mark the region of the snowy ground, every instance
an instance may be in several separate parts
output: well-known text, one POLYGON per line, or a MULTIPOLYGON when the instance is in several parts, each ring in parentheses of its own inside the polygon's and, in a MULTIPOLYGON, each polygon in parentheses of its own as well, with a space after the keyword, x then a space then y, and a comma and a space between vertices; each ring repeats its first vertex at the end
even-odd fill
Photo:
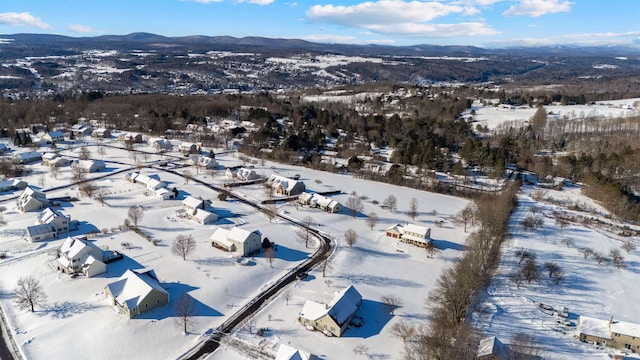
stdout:
MULTIPOLYGON (((49 264, 62 239, 33 244, 24 239, 24 229, 35 222, 36 213, 17 213, 12 199, 3 203, 7 208, 4 216, 8 224, 0 229, 0 249, 8 253, 8 259, 0 260, 1 282, 0 303, 7 314, 15 337, 24 355, 30 359, 53 358, 175 358, 199 342, 203 332, 215 327, 269 284, 309 257, 314 250, 297 241, 293 226, 277 220, 271 222, 261 213, 237 201, 218 202, 216 192, 161 170, 143 169, 144 174, 158 173, 162 179, 180 191, 180 199, 189 194, 211 200, 221 218, 216 224, 204 226, 175 218, 175 211, 181 207, 179 200, 158 202, 145 195, 140 186, 124 181, 125 172, 96 180, 98 187, 108 193, 105 207, 95 200, 80 196, 75 187, 48 192, 47 197, 67 196, 78 197, 78 201, 60 203, 62 211, 82 223, 78 234, 97 229, 112 229, 123 223, 129 205, 143 205, 144 215, 139 226, 144 233, 162 241, 158 247, 133 232, 113 232, 93 238, 99 246, 122 251, 126 259, 108 265, 108 272, 95 278, 70 277, 56 273, 49 264), (174 325, 171 306, 163 307, 128 321, 110 305, 103 289, 127 268, 153 267, 173 299, 186 292, 196 300, 196 324, 186 336, 174 325), (251 259, 249 266, 235 266, 233 256, 209 246, 209 236, 217 226, 235 225, 251 230, 257 229, 279 245, 272 268, 261 255, 251 259), (11 294, 18 277, 32 274, 41 281, 48 296, 48 304, 34 313, 19 310, 11 303, 11 294), (198 244, 197 251, 184 260, 170 253, 170 242, 179 234, 192 234, 198 244), (122 249, 121 242, 132 242, 133 248, 122 249)), ((242 330, 235 337, 275 352, 277 342, 286 342, 327 358, 339 358, 357 345, 364 344, 374 353, 391 358, 400 358, 401 342, 390 335, 390 326, 398 320, 422 321, 426 312, 424 300, 441 270, 459 256, 466 236, 462 229, 446 222, 443 227, 434 227, 434 220, 450 217, 468 204, 466 200, 297 167, 257 162, 253 164, 259 174, 300 175, 311 191, 342 190, 341 195, 332 196, 344 204, 353 191, 364 199, 364 210, 354 218, 348 213, 328 214, 316 209, 298 208, 289 203, 278 203, 279 213, 296 218, 313 217, 319 228, 335 237, 338 243, 333 266, 325 279, 318 270, 291 288, 292 299, 288 306, 280 297, 262 311, 255 321, 257 326, 271 328, 266 337, 258 339, 242 330), (336 291, 352 283, 365 298, 358 314, 364 318, 365 327, 348 330, 344 339, 327 338, 319 333, 307 331, 295 321, 305 299, 328 301, 336 291), (441 251, 433 258, 427 258, 424 250, 391 241, 383 236, 383 230, 392 224, 411 222, 432 228, 432 237, 441 251), (381 309, 380 297, 387 294, 397 294, 404 303, 393 317, 381 309), (358 241, 351 249, 342 242, 344 232, 350 227, 358 232, 358 241), (391 193, 398 198, 398 209, 393 213, 379 205, 391 193), (407 214, 409 200, 415 197, 418 201, 419 215, 413 220, 407 214), (376 212, 381 219, 372 231, 364 220, 369 212, 376 212)), ((133 167, 134 162, 125 150, 108 148, 104 160, 109 161, 107 170, 90 176, 100 176, 133 167)), ((67 184, 71 175, 67 167, 56 180, 46 176, 43 184, 39 183, 46 169, 40 165, 28 165, 35 172, 23 180, 44 189, 67 184)), ((264 199, 266 195, 260 185, 249 185, 232 190, 250 198, 264 199)), ((195 177, 219 184, 229 181, 220 169, 215 176, 189 168, 195 177)), ((242 161, 232 153, 216 158, 222 167, 240 165, 242 161)), ((18 196, 18 192, 1 196, 0 200, 18 196)), ((90 146, 94 158, 100 158, 95 147, 90 146)), ((147 161, 159 160, 158 155, 152 155, 147 161)))
POLYGON ((543 346, 545 359, 608 359, 613 350, 606 348, 596 349, 593 345, 582 343, 575 338, 577 334, 575 326, 568 327, 557 323, 555 317, 540 312, 539 303, 568 308, 571 321, 574 325, 579 315, 640 323, 640 309, 637 305, 639 272, 640 254, 636 249, 629 254, 622 251, 627 267, 618 269, 610 263, 601 265, 592 257, 584 259, 581 249, 588 248, 606 255, 612 249, 620 248, 625 240, 637 241, 636 239, 618 236, 622 225, 602 216, 606 211, 589 199, 581 195, 580 188, 574 185, 566 187, 561 191, 537 189, 533 187, 525 187, 519 198, 519 204, 510 223, 510 237, 503 246, 501 262, 498 273, 488 288, 473 317, 474 325, 488 334, 496 336, 508 343, 515 334, 524 333, 531 335, 543 346), (559 265, 566 274, 566 279, 556 286, 549 280, 546 272, 542 270, 540 282, 523 283, 519 289, 510 277, 518 267, 518 259, 515 253, 522 250, 536 254, 540 268, 546 262, 552 261, 559 265), (531 213, 544 219, 544 225, 538 230, 524 231, 520 221, 531 213), (555 212, 574 219, 564 229, 555 221, 555 212), (580 207, 581 211, 567 210, 580 207))

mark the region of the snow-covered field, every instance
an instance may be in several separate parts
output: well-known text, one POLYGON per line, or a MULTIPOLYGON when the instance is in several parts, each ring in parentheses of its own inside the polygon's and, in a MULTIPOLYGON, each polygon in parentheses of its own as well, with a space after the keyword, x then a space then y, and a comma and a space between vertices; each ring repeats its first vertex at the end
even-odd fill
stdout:
POLYGON ((619 269, 610 263, 599 264, 594 257, 584 258, 582 249, 589 248, 608 257, 610 249, 619 249, 625 240, 638 241, 633 237, 624 237, 617 235, 624 224, 617 223, 603 216, 607 212, 592 201, 582 195, 579 186, 565 186, 562 190, 539 190, 532 186, 524 187, 519 198, 519 204, 510 223, 510 237, 503 246, 501 262, 498 273, 486 291, 473 316, 473 325, 490 335, 494 335, 508 343, 517 333, 525 333, 531 336, 542 346, 545 358, 556 359, 608 359, 613 350, 579 342, 576 338, 577 334, 576 323, 578 316, 583 315, 606 320, 610 319, 640 323, 640 307, 637 307, 640 254, 637 250, 627 253, 621 250, 627 266, 619 269), (517 251, 524 251, 535 254, 540 268, 546 262, 553 262, 560 266, 565 274, 565 278, 557 286, 548 278, 548 274, 542 268, 540 282, 524 283, 518 288, 510 276, 519 268, 517 251), (539 308, 539 302, 557 308, 567 307, 572 325, 568 327, 557 323, 554 316, 543 313, 539 308), (540 229, 524 231, 521 220, 530 215, 540 217, 545 222, 540 229), (571 220, 563 227, 555 221, 558 215, 571 220), (582 210, 567 210, 571 208, 582 210))
MULTIPOLYGON (((549 105, 545 106, 546 113, 553 113, 547 119, 566 117, 568 119, 583 119, 589 117, 598 117, 607 118, 640 116, 640 98, 633 98, 631 99, 615 100, 594 104, 596 105, 549 105)), ((490 130, 494 129, 499 125, 505 123, 511 123, 517 126, 529 121, 536 111, 536 107, 530 108, 526 107, 522 108, 518 107, 509 108, 505 107, 488 106, 484 106, 476 101, 469 111, 474 110, 475 112, 474 120, 480 125, 485 126, 490 130)))
MULTIPOLYGON (((218 201, 217 192, 158 169, 142 169, 145 174, 157 173, 166 182, 180 191, 180 199, 189 194, 211 200, 221 218, 213 225, 199 225, 175 217, 175 211, 181 207, 180 200, 156 201, 145 195, 140 186, 126 182, 123 176, 134 163, 125 150, 107 148, 107 170, 91 176, 102 176, 122 170, 126 171, 96 180, 96 185, 108 194, 104 207, 96 200, 80 196, 76 187, 50 191, 48 197, 77 196, 77 201, 61 203, 62 211, 81 223, 77 234, 96 229, 113 229, 124 222, 129 205, 143 205, 144 215, 139 226, 145 234, 162 241, 159 247, 131 231, 115 231, 92 238, 99 246, 123 252, 125 259, 109 264, 107 273, 93 278, 71 277, 57 273, 50 264, 62 239, 33 244, 24 239, 24 228, 36 221, 36 213, 18 213, 12 199, 1 204, 7 208, 4 217, 8 224, 0 229, 0 249, 7 252, 8 258, 0 261, 0 303, 8 316, 13 333, 22 353, 29 359, 53 358, 80 359, 125 358, 176 358, 202 340, 201 334, 218 325, 267 286, 309 257, 316 247, 308 248, 296 240, 294 227, 279 220, 271 221, 261 213, 237 201, 218 201), (119 314, 106 298, 104 287, 115 280, 128 268, 153 267, 173 299, 186 292, 196 300, 196 323, 185 336, 174 323, 172 306, 162 307, 130 320, 119 314), (210 246, 209 237, 217 226, 229 227, 235 224, 249 230, 257 230, 279 245, 272 267, 262 255, 251 259, 248 266, 235 265, 232 255, 210 246), (40 280, 48 297, 47 306, 33 313, 19 310, 12 305, 11 294, 19 277, 31 274, 40 280), (178 234, 192 234, 197 243, 197 250, 184 261, 170 252, 170 244, 178 234), (131 242, 132 248, 122 249, 122 242, 131 242)), ((338 244, 334 256, 333 267, 324 278, 318 269, 289 289, 293 297, 287 306, 281 297, 264 308, 255 320, 257 326, 271 329, 263 339, 247 333, 246 327, 233 337, 275 353, 278 343, 287 343, 326 358, 340 358, 362 343, 372 352, 388 358, 400 358, 401 340, 390 335, 390 328, 396 320, 424 321, 426 313, 424 300, 441 270, 459 256, 466 236, 462 229, 446 222, 443 227, 434 227, 434 220, 450 217, 468 204, 466 200, 291 166, 255 162, 256 172, 266 176, 274 173, 287 176, 298 174, 311 191, 341 190, 342 194, 331 196, 344 204, 353 191, 364 199, 364 210, 354 218, 347 212, 332 214, 287 203, 277 203, 278 212, 297 219, 312 216, 321 230, 335 237, 338 244), (326 338, 323 334, 306 330, 295 321, 305 300, 328 301, 336 291, 353 284, 365 298, 359 312, 366 322, 362 328, 348 330, 344 338, 326 338), (383 230, 391 224, 408 222, 432 228, 432 237, 441 251, 432 258, 422 249, 394 242, 383 236, 383 230), (381 295, 396 294, 404 301, 392 317, 381 308, 381 295), (343 233, 350 227, 358 232, 358 242, 352 247, 343 244, 343 233), (392 213, 379 205, 391 193, 398 198, 398 209, 392 213), (372 231, 364 220, 369 212, 376 212, 381 219, 372 231), (409 200, 418 199, 418 216, 413 220, 407 214, 409 200)), ((35 172, 23 180, 45 189, 69 183, 70 169, 63 170, 57 179, 49 178, 43 165, 27 165, 35 172)), ((233 188, 248 198, 265 199, 261 184, 233 188)), ((194 177, 219 184, 229 181, 220 169, 214 177, 191 168, 194 177)), ((216 157, 222 167, 241 165, 240 158, 232 153, 216 157)), ((89 146, 94 158, 100 158, 95 147, 89 146)), ((17 192, 2 195, 2 199, 18 196, 17 192)), ((156 154, 147 161, 160 160, 156 154)), ((215 354, 216 359, 232 357, 215 354)), ((70 153, 78 156, 77 148, 70 153)))

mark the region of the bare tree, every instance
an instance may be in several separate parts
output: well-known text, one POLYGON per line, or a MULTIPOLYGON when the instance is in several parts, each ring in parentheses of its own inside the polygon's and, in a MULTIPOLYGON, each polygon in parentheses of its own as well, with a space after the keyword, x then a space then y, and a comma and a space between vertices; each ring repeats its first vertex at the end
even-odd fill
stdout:
POLYGON ((88 197, 92 197, 92 196, 95 192, 97 190, 97 186, 91 181, 86 181, 79 185, 78 188, 81 193, 88 197))
POLYGON ((22 310, 26 309, 30 309, 31 312, 34 312, 34 306, 37 305, 42 307, 46 302, 47 296, 39 281, 32 276, 19 277, 14 293, 14 301, 17 307, 22 310))
POLYGON ((187 169, 188 170, 184 170, 182 175, 185 180, 186 183, 188 184, 190 180, 191 180, 193 176, 191 171, 187 169))
POLYGON ((353 348, 353 350, 354 354, 359 355, 367 355, 369 350, 368 347, 362 344, 360 344, 353 348))
POLYGON ((106 155, 106 150, 104 146, 103 145, 99 145, 97 148, 97 150, 98 154, 102 157, 100 158, 104 158, 105 153, 106 155))
POLYGON ((345 204, 349 210, 349 211, 354 219, 362 210, 363 210, 364 206, 362 199, 356 195, 351 195, 347 200, 345 204))
POLYGON ((195 306, 193 298, 186 293, 182 293, 176 301, 174 308, 175 324, 183 330, 184 334, 188 334, 189 327, 192 326, 195 321, 194 317, 195 313, 195 306))
POLYGON ((290 291, 286 291, 283 295, 284 300, 285 298, 286 304, 288 307, 289 302, 292 298, 292 293, 290 291))
POLYGON ((398 308, 402 306, 403 302, 401 298, 394 294, 388 294, 381 297, 382 306, 392 315, 394 315, 394 311, 398 308))
POLYGON ((139 206, 133 205, 129 207, 128 212, 128 218, 134 226, 135 227, 137 227, 140 220, 143 218, 144 214, 142 210, 139 206))
POLYGON ((51 165, 49 168, 49 174, 55 179, 57 179, 59 174, 60 169, 55 165, 51 165))
POLYGON ((433 242, 434 241, 428 241, 425 247, 425 249, 429 258, 433 258, 433 257, 436 253, 438 250, 433 242))
POLYGON ((311 227, 315 225, 315 221, 311 216, 307 216, 301 220, 303 226, 296 231, 296 236, 299 242, 305 242, 305 247, 309 248, 309 242, 312 238, 311 227))
POLYGON ((357 241, 357 232, 354 230, 350 228, 351 229, 346 230, 344 234, 345 241, 351 248, 357 241))
POLYGON ((383 206, 390 210, 392 212, 394 212, 397 208, 397 198, 393 195, 389 195, 383 202, 383 206))
POLYGON ((322 273, 323 277, 326 277, 326 274, 332 270, 333 268, 333 264, 329 257, 322 262, 322 273))
POLYGON ((72 180, 75 184, 76 183, 80 182, 85 179, 86 175, 86 170, 84 169, 76 163, 72 165, 71 170, 72 168, 72 180))
POLYGON ((608 258, 603 254, 599 252, 595 252, 594 255, 595 258, 598 263, 598 264, 602 264, 604 262, 606 263, 608 260, 608 258))
POLYGON ((187 235, 182 234, 178 235, 172 244, 171 250, 172 254, 180 256, 186 261, 186 256, 193 252, 196 247, 196 243, 191 234, 187 235))
POLYGON ((531 281, 538 281, 540 278, 540 272, 535 258, 528 258, 521 269, 523 275, 525 279, 528 283, 531 283, 531 281))
POLYGON ((415 218, 418 214, 418 202, 416 198, 413 198, 410 200, 408 212, 406 213, 413 219, 411 220, 415 220, 415 218))
POLYGON ((99 190, 96 195, 96 199, 100 202, 101 206, 104 206, 105 201, 107 196, 107 192, 103 190, 99 190))
POLYGON ((376 226, 379 220, 379 219, 378 215, 374 212, 370 212, 372 213, 369 213, 367 218, 366 221, 371 231, 376 226))
POLYGON ((562 270, 561 269, 560 266, 553 262, 545 262, 543 266, 545 266, 544 267, 546 271, 547 269, 549 278, 552 278, 555 273, 562 270))
POLYGON ((80 149, 78 157, 81 160, 87 160, 91 157, 91 153, 90 151, 87 147, 83 146, 80 149))
POLYGON ((271 204, 264 206, 263 211, 267 218, 269 219, 270 223, 276 218, 277 214, 277 208, 275 205, 271 204))
POLYGON ((632 240, 626 240, 622 246, 622 249, 626 251, 627 255, 628 254, 632 251, 636 250, 637 247, 636 246, 633 242, 632 240))
POLYGON ((405 344, 412 338, 415 333, 416 328, 404 320, 399 320, 401 321, 397 322, 392 326, 391 331, 393 335, 398 337, 402 339, 405 344))
POLYGON ((541 217, 532 215, 528 215, 521 221, 522 227, 523 225, 524 230, 536 230, 540 228, 543 224, 543 221, 541 217))
POLYGON ((41 188, 44 188, 46 184, 46 174, 43 173, 39 175, 39 183, 41 188))
POLYGON ((621 252, 620 249, 611 249, 609 255, 610 256, 613 264, 619 269, 625 266, 625 262, 621 252))
POLYGON ((273 268, 273 260, 275 256, 275 252, 273 247, 269 247, 265 249, 265 258, 268 259, 271 268, 272 266, 273 268))
POLYGON ((585 259, 586 259, 590 256, 596 255, 593 249, 589 248, 586 248, 582 250, 582 251, 584 258, 585 259))
POLYGON ((473 205, 469 204, 466 207, 459 212, 454 215, 453 220, 454 223, 464 225, 464 232, 467 232, 467 225, 472 223, 474 219, 474 217, 475 209, 473 205))
POLYGON ((554 272, 552 276, 550 277, 552 281, 555 285, 559 285, 560 282, 566 278, 564 271, 560 270, 559 270, 555 272, 554 272))

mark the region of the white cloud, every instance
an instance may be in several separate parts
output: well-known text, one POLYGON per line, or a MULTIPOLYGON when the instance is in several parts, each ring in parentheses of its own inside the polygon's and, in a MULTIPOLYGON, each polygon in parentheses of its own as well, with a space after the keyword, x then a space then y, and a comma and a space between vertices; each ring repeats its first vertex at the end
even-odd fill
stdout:
POLYGON ((538 17, 543 15, 570 11, 572 3, 568 1, 556 0, 521 0, 518 4, 513 5, 502 14, 506 16, 523 16, 538 17))
POLYGON ((69 30, 75 33, 84 34, 91 33, 95 31, 91 28, 91 27, 79 24, 72 24, 68 26, 68 28, 69 30))
MULTIPOLYGON (((367 40, 358 38, 353 36, 342 35, 322 34, 312 34, 300 37, 296 37, 304 40, 313 42, 324 43, 330 43, 353 44, 369 44, 390 45, 395 44, 395 41, 390 39, 371 39, 367 40)), ((367 35, 372 35, 370 34, 364 34, 367 35)))
POLYGON ((552 46, 561 45, 584 46, 624 45, 634 45, 638 36, 640 36, 640 30, 635 32, 615 33, 611 33, 571 34, 558 35, 551 38, 527 38, 513 39, 491 42, 488 46, 502 47, 511 46, 552 46))
POLYGON ((378 34, 421 37, 439 37, 493 35, 499 33, 483 22, 468 22, 444 24, 431 23, 433 19, 453 14, 467 16, 480 14, 479 10, 470 6, 462 6, 432 1, 428 2, 396 0, 381 0, 376 2, 370 1, 350 6, 322 5, 316 5, 307 10, 306 14, 308 19, 315 21, 350 27, 365 29, 378 34))
POLYGON ((42 21, 39 17, 35 17, 27 12, 20 13, 12 12, 6 13, 0 13, 0 24, 4 24, 14 26, 32 26, 37 27, 43 29, 47 29, 51 27, 42 21))
POLYGON ((248 3, 255 4, 263 6, 268 5, 274 2, 274 0, 235 0, 236 3, 248 3))
POLYGON ((222 0, 191 0, 198 3, 206 4, 211 3, 216 3, 224 1, 222 0))

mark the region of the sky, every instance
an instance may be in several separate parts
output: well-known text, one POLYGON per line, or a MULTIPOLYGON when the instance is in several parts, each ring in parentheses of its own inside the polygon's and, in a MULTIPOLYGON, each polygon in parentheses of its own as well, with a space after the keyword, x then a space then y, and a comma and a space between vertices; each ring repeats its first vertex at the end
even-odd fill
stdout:
POLYGON ((373 44, 403 46, 423 44, 448 45, 470 45, 491 48, 515 46, 570 45, 632 45, 640 48, 640 0, 634 0, 343 0, 125 0, 1 0, 0 5, 0 34, 33 33, 47 33, 78 37, 106 35, 122 35, 137 32, 147 32, 166 36, 221 35, 237 37, 256 36, 275 38, 293 38, 324 43, 373 44))

